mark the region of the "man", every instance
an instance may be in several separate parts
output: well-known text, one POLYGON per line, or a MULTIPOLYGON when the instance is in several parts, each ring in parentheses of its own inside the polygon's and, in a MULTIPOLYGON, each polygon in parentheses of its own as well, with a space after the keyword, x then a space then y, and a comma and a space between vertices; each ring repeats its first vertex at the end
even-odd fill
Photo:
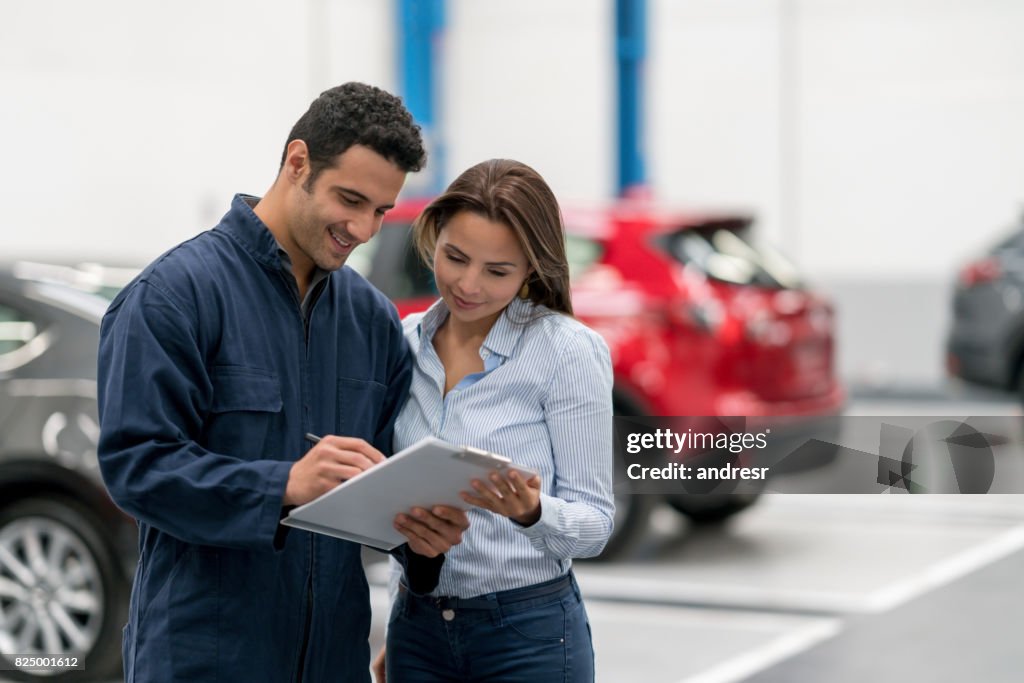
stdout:
MULTIPOLYGON (((383 459, 390 447, 394 418, 410 382, 410 362, 395 307, 356 273, 342 267, 352 250, 375 235, 410 171, 420 170, 425 158, 418 127, 396 97, 364 84, 350 83, 324 92, 296 123, 288 139, 277 178, 263 199, 238 195, 220 224, 164 254, 118 295, 103 320, 99 353, 100 467, 113 500, 140 522, 140 555, 123 642, 126 681, 369 681, 369 602, 359 545, 278 525, 289 506, 302 505, 383 459), (307 453, 306 433, 325 435, 307 453)), ((399 516, 395 525, 410 541, 395 552, 421 591, 433 589, 445 553, 469 524, 460 510, 439 508, 399 516)))

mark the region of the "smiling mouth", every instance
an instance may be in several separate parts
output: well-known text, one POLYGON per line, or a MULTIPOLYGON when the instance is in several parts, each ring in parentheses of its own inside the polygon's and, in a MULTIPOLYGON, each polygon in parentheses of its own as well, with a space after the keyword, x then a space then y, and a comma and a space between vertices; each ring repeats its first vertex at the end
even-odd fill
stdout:
POLYGON ((329 234, 334 242, 338 245, 340 249, 345 250, 351 249, 354 245, 354 243, 345 240, 337 233, 333 229, 329 228, 328 229, 329 234))
POLYGON ((453 297, 458 305, 463 308, 473 308, 478 306, 481 304, 478 302, 471 302, 467 301, 456 295, 452 294, 453 297))

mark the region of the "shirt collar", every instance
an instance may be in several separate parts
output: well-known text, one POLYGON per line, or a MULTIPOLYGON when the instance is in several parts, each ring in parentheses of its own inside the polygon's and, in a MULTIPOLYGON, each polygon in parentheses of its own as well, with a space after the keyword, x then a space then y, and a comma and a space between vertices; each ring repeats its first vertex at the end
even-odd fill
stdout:
POLYGON ((278 243, 268 227, 254 212, 252 207, 260 198, 236 193, 229 210, 215 229, 224 231, 240 243, 247 252, 259 262, 269 267, 277 269, 283 267, 278 252, 278 243))
MULTIPOLYGON (((504 358, 510 358, 526 326, 534 314, 532 302, 515 297, 502 312, 489 332, 481 347, 481 355, 485 356, 484 351, 498 355, 504 358)), ((448 318, 449 310, 443 299, 438 299, 424 314, 418 325, 418 334, 421 345, 426 340, 431 340, 439 327, 448 318)))
MULTIPOLYGON (((278 254, 281 264, 281 268, 294 278, 294 273, 292 261, 286 250, 274 239, 277 246, 278 254)), ((326 279, 332 272, 321 268, 314 263, 311 279, 307 292, 311 292, 321 281, 326 279)))

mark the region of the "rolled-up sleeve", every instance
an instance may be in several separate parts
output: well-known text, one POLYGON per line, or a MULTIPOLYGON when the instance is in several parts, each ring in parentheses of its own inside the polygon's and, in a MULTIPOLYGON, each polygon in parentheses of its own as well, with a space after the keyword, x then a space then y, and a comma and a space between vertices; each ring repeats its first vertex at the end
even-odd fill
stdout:
POLYGON ((609 350, 601 337, 587 328, 578 328, 570 338, 556 360, 544 402, 544 415, 550 439, 554 464, 554 480, 551 495, 541 493, 541 518, 529 527, 516 526, 529 539, 534 548, 553 558, 560 559, 596 556, 601 552, 612 530, 614 507, 612 488, 612 370, 609 350))

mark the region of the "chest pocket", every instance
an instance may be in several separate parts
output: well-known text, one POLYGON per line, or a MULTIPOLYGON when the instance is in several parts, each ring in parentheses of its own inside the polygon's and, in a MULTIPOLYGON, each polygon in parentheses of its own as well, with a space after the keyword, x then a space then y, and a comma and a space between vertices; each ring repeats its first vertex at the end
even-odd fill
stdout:
POLYGON ((274 375, 258 369, 239 366, 215 366, 211 375, 213 391, 209 415, 204 428, 204 444, 209 450, 248 460, 274 456, 267 451, 267 438, 275 426, 280 428, 283 404, 279 379, 274 375))
POLYGON ((387 391, 385 385, 369 380, 338 378, 338 435, 361 437, 372 444, 382 418, 383 408, 387 391))

